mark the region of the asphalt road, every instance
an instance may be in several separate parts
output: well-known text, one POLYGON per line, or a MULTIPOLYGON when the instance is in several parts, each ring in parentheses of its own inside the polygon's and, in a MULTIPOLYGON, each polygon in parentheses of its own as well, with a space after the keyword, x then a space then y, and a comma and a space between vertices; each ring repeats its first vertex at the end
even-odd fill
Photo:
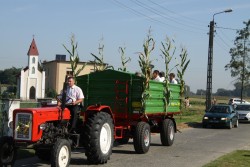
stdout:
MULTIPOLYGON (((130 140, 129 144, 116 146, 113 149, 113 153, 110 159, 107 164, 97 166, 100 167, 118 167, 116 166, 130 167, 134 166, 139 167, 143 167, 147 166, 156 167, 200 167, 217 158, 221 156, 234 150, 245 149, 250 150, 250 124, 240 124, 238 128, 228 129, 203 129, 199 127, 190 128, 182 130, 182 133, 177 133, 175 137, 175 142, 171 147, 167 147, 161 146, 160 137, 158 134, 153 134, 152 137, 151 146, 149 152, 146 154, 136 154, 133 147, 132 140, 130 140)), ((51 165, 47 162, 41 161, 36 157, 30 158, 16 161, 15 166, 13 167, 47 167, 51 165)), ((88 164, 84 153, 84 149, 78 149, 80 150, 75 150, 72 154, 71 164, 70 167, 83 166, 91 166, 93 167, 98 165, 89 165, 88 164)))

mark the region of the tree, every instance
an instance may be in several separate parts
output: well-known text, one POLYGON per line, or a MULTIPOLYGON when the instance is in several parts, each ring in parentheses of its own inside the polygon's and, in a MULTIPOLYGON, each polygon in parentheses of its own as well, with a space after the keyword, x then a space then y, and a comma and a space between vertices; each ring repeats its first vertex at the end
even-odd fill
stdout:
POLYGON ((225 67, 226 70, 230 69, 231 71, 231 75, 232 77, 236 77, 236 81, 240 81, 241 83, 241 97, 242 99, 243 87, 249 84, 250 72, 250 58, 248 55, 248 54, 250 51, 250 43, 249 39, 250 33, 250 20, 247 21, 242 23, 245 24, 245 28, 238 30, 237 31, 238 37, 237 35, 234 41, 234 43, 235 47, 231 48, 230 51, 231 59, 230 61, 225 67))
POLYGON ((19 73, 20 75, 21 69, 22 68, 18 68, 12 67, 13 68, 9 68, 4 70, 0 70, 0 84, 16 85, 17 84, 17 80, 16 78, 19 73))

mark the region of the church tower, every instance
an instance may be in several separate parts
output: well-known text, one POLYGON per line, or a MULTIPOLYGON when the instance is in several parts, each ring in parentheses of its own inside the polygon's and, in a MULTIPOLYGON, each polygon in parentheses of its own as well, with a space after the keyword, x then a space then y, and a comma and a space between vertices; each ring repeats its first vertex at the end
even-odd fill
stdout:
POLYGON ((18 90, 17 92, 21 100, 35 100, 39 98, 44 98, 45 94, 45 71, 39 69, 39 55, 38 51, 34 37, 33 38, 27 54, 28 56, 28 66, 20 71, 22 72, 21 73, 18 79, 18 84, 17 86, 18 90))
POLYGON ((36 71, 38 71, 38 58, 39 54, 38 51, 34 38, 33 39, 27 54, 28 56, 28 66, 30 70, 29 71, 29 76, 32 77, 36 77, 36 71))

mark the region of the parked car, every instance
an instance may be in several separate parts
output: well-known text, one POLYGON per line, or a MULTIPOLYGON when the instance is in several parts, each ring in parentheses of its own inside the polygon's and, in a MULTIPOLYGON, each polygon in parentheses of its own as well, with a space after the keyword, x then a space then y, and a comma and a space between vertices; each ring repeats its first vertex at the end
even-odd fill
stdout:
POLYGON ((228 104, 232 105, 235 104, 240 104, 245 103, 250 104, 250 102, 249 102, 243 99, 242 98, 242 103, 240 98, 230 98, 228 104))
POLYGON ((216 105, 212 106, 208 112, 207 111, 203 117, 202 124, 203 128, 205 128, 209 126, 222 126, 226 127, 230 129, 233 127, 235 127, 237 128, 239 124, 238 123, 238 112, 234 109, 235 108, 231 105, 223 104, 225 105, 216 105))
POLYGON ((239 122, 250 122, 250 104, 237 104, 236 107, 236 109, 239 114, 239 122))

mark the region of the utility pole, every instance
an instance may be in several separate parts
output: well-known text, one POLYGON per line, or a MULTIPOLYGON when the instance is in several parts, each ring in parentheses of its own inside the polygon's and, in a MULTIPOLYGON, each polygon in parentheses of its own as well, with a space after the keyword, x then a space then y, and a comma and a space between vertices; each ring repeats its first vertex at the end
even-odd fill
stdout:
POLYGON ((241 82, 242 80, 241 85, 241 104, 243 100, 243 90, 244 86, 245 72, 245 55, 246 53, 245 48, 246 38, 244 33, 243 49, 243 66, 242 75, 241 82))
POLYGON ((214 20, 212 21, 210 21, 210 25, 209 38, 209 43, 208 54, 208 58, 207 75, 207 81, 206 98, 206 110, 209 110, 211 107, 211 103, 212 87, 212 76, 213 60, 213 45, 214 29, 214 20))
POLYGON ((211 21, 210 22, 209 40, 208 54, 208 58, 207 75, 207 81, 206 98, 206 111, 207 111, 211 108, 211 104, 212 88, 212 76, 213 60, 213 45, 214 31, 214 27, 215 23, 214 20, 214 16, 218 14, 232 12, 232 9, 228 9, 214 14, 213 15, 213 20, 211 21))

